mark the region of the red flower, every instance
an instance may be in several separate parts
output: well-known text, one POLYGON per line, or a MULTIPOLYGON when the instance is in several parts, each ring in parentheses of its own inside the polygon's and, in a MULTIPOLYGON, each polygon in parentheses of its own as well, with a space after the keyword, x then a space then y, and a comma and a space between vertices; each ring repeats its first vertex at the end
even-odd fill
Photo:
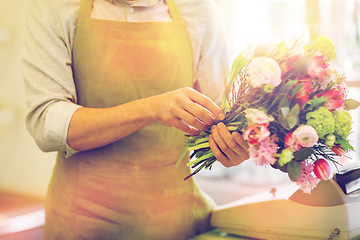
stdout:
POLYGON ((334 110, 339 108, 343 105, 345 97, 346 97, 346 90, 343 86, 339 85, 335 88, 333 88, 326 92, 321 93, 319 96, 323 96, 323 97, 327 98, 324 105, 328 110, 334 110))
POLYGON ((316 56, 311 59, 307 72, 310 77, 314 77, 314 78, 318 77, 322 77, 327 76, 327 67, 328 67, 323 56, 316 56))
POLYGON ((267 127, 266 127, 263 125, 253 124, 246 129, 243 134, 244 139, 248 141, 249 144, 255 144, 259 142, 261 142, 268 138, 270 136, 270 132, 267 127))
POLYGON ((340 156, 344 155, 345 151, 343 150, 341 145, 339 144, 336 145, 330 149, 337 155, 340 156))
POLYGON ((298 61, 300 58, 304 56, 304 50, 302 47, 298 47, 300 48, 293 49, 287 56, 285 60, 285 62, 283 66, 283 74, 287 73, 288 72, 294 68, 294 63, 298 61))
POLYGON ((306 103, 309 99, 309 93, 310 93, 312 88, 312 84, 307 80, 309 79, 303 79, 305 80, 301 80, 293 87, 295 87, 300 84, 304 84, 303 85, 296 94, 295 97, 295 103, 299 104, 301 106, 306 103))
POLYGON ((318 160, 314 162, 314 167, 313 171, 316 176, 320 179, 325 180, 329 178, 330 174, 330 167, 328 163, 325 159, 318 159, 318 160))
POLYGON ((296 138, 293 136, 293 132, 288 132, 290 133, 287 133, 284 139, 285 146, 286 148, 290 148, 293 152, 295 152, 301 149, 302 147, 301 145, 296 142, 296 138))

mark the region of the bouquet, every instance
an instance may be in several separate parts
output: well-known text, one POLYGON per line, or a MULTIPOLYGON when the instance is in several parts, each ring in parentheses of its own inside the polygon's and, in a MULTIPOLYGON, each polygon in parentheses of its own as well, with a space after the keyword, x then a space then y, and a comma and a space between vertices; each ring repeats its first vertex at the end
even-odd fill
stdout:
MULTIPOLYGON (((286 172, 291 180, 297 183, 303 192, 308 193, 323 179, 327 179, 331 173, 329 163, 339 164, 335 157, 353 149, 348 140, 348 136, 351 130, 351 117, 348 111, 359 107, 359 102, 352 99, 346 99, 347 95, 344 75, 338 73, 331 62, 336 56, 334 43, 327 36, 320 36, 313 45, 300 43, 299 39, 289 44, 282 42, 276 45, 260 45, 254 51, 241 53, 236 59, 233 64, 230 76, 230 81, 225 91, 223 101, 221 106, 226 116, 222 122, 226 125, 230 132, 238 131, 248 143, 250 156, 256 165, 270 165, 274 168, 286 172)), ((188 136, 185 146, 187 151, 191 152, 190 161, 187 165, 195 169, 185 180, 203 169, 210 169, 216 160, 209 146, 208 137, 211 132, 210 128, 196 136, 188 136)))

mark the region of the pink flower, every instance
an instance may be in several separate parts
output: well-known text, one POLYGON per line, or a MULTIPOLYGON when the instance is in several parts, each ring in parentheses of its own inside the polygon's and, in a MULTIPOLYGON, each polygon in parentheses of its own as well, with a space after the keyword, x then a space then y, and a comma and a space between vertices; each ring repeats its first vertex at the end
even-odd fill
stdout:
POLYGON ((267 164, 274 164, 277 160, 278 159, 274 158, 274 154, 277 152, 277 148, 278 148, 277 144, 275 143, 277 139, 275 136, 271 136, 263 141, 252 145, 249 145, 249 154, 252 159, 256 165, 261 166, 267 164))
POLYGON ((283 65, 285 69, 284 68, 284 73, 286 73, 293 69, 294 67, 294 63, 298 61, 301 57, 303 57, 305 52, 303 47, 298 47, 294 49, 287 55, 287 56, 285 60, 285 64, 283 65))
POLYGON ((321 56, 317 56, 313 57, 308 68, 307 72, 310 77, 314 77, 314 78, 327 76, 327 67, 328 67, 323 56, 319 55, 321 56))
POLYGON ((290 149, 294 152, 295 152, 301 149, 303 147, 298 143, 296 142, 296 138, 294 137, 293 132, 288 132, 290 133, 287 133, 284 139, 285 145, 285 147, 290 149))
POLYGON ((255 144, 259 142, 261 142, 268 138, 270 136, 270 132, 267 127, 266 127, 262 125, 254 124, 255 125, 251 125, 244 131, 243 136, 245 140, 247 140, 250 145, 255 144))
POLYGON ((324 159, 318 159, 318 160, 314 162, 314 167, 313 171, 314 173, 319 179, 324 180, 328 179, 330 175, 330 166, 328 162, 324 159))
POLYGON ((313 147, 318 140, 318 135, 316 131, 312 126, 308 125, 303 125, 299 127, 293 132, 294 139, 295 137, 295 142, 299 144, 304 147, 313 147))
POLYGON ((346 89, 344 86, 340 85, 339 85, 334 88, 333 88, 326 92, 321 93, 319 96, 322 96, 328 99, 325 102, 324 107, 328 109, 329 110, 334 110, 339 108, 343 106, 344 100, 346 97, 346 89))
POLYGON ((262 125, 266 127, 270 124, 268 123, 274 120, 272 116, 269 116, 264 113, 264 112, 257 109, 251 108, 249 108, 245 110, 245 116, 249 123, 249 125, 257 124, 258 125, 262 125))
POLYGON ((313 175, 313 172, 314 164, 306 161, 303 161, 299 164, 301 164, 302 171, 300 179, 296 182, 296 183, 304 193, 306 193, 310 194, 313 188, 315 188, 320 181, 320 179, 319 179, 313 175))
POLYGON ((279 65, 274 59, 267 57, 255 57, 253 59, 248 66, 248 80, 251 86, 255 88, 262 87, 265 85, 269 84, 275 87, 279 85, 281 82, 281 70, 279 65))

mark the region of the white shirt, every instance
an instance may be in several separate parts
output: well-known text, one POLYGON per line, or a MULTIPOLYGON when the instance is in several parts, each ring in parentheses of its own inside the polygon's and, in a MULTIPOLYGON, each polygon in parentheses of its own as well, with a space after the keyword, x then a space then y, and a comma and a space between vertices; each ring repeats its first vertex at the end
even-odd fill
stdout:
MULTIPOLYGON (((23 62, 23 73, 29 110, 26 121, 27 127, 42 151, 63 151, 71 154, 71 150, 66 142, 69 123, 74 111, 80 107, 77 103, 76 91, 72 74, 72 46, 80 0, 30 0, 24 34, 25 40, 23 62)), ((194 81, 198 81, 203 93, 219 103, 224 89, 224 80, 227 80, 229 69, 229 63, 226 40, 218 10, 214 0, 175 0, 186 24, 192 43, 195 67, 194 81)), ((123 21, 171 21, 165 0, 94 0, 91 18, 123 21)))

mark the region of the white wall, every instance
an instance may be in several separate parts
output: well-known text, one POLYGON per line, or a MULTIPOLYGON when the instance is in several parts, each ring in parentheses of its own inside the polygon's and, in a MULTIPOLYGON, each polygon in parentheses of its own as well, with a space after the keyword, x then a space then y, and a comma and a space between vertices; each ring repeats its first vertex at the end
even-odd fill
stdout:
POLYGON ((12 191, 42 197, 45 195, 46 190, 51 174, 55 157, 55 153, 44 153, 39 150, 32 138, 27 131, 25 125, 25 114, 26 108, 24 88, 21 76, 21 68, 20 64, 22 43, 22 28, 27 4, 27 0, 0 0, 0 39, 4 40, 2 37, 1 30, 9 33, 9 39, 6 41, 0 41, 0 190, 12 191), (12 121, 2 124, 8 115, 1 115, 5 110, 10 111, 10 115, 14 114, 12 121))

